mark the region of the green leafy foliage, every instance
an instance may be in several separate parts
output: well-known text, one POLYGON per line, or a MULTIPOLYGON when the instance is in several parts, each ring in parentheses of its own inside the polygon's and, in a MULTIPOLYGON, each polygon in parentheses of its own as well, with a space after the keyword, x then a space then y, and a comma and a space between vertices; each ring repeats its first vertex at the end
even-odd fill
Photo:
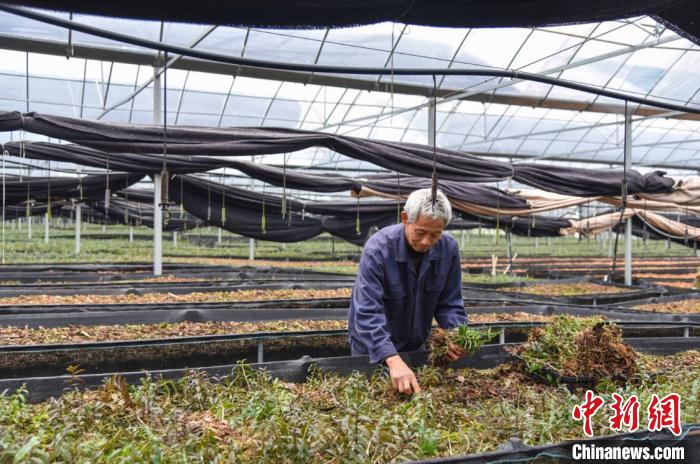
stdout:
MULTIPOLYGON (((120 377, 109 378, 100 389, 88 391, 69 390, 62 396, 36 405, 26 402, 26 390, 0 395, 0 462, 253 462, 258 463, 395 462, 491 451, 514 435, 531 446, 578 438, 582 436, 581 424, 571 418, 571 407, 582 402, 583 391, 570 392, 565 388, 536 384, 517 370, 505 366, 487 370, 460 369, 455 371, 425 366, 415 370, 424 391, 409 398, 392 391, 385 373, 379 372, 367 377, 356 373, 346 377, 314 369, 304 384, 287 383, 241 363, 226 378, 214 378, 197 371, 177 380, 145 378, 140 385, 129 385, 120 377)), ((635 393, 646 406, 652 394, 665 395, 674 391, 682 396, 683 423, 700 423, 700 352, 686 352, 670 357, 643 356, 645 370, 660 366, 675 374, 666 376, 642 376, 640 382, 597 392, 610 404, 612 391, 627 397, 635 393)), ((594 415, 595 435, 611 434, 606 413, 594 415)))
POLYGON ((426 344, 428 351, 428 361, 434 365, 446 365, 449 361, 447 355, 450 345, 456 345, 460 347, 469 355, 475 354, 483 344, 495 338, 499 333, 490 329, 474 329, 466 325, 462 325, 450 330, 445 330, 441 328, 434 328, 431 332, 426 344))

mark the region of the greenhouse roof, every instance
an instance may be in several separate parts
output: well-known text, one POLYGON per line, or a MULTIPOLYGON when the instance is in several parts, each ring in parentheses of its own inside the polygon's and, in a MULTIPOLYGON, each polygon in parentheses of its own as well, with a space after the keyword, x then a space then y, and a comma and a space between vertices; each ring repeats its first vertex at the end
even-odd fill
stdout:
MULTIPOLYGON (((233 56, 290 63, 389 68, 469 68, 525 71, 660 101, 700 108, 700 47, 648 16, 578 25, 529 28, 440 28, 387 22, 357 27, 329 29, 269 29, 202 25, 112 18, 75 14, 72 21, 142 38, 233 56)), ((270 70, 169 56, 167 124, 214 126, 276 126, 403 142, 428 144, 428 106, 433 90, 432 76, 370 75, 340 75, 270 70)), ((437 145, 478 155, 511 158, 618 164, 623 160, 624 102, 547 84, 501 78, 468 76, 437 76, 437 145)), ((155 51, 60 28, 0 11, 0 111, 28 111, 117 122, 153 123, 153 66, 158 59, 155 51), (66 60, 70 41, 73 56, 66 60)), ((700 140, 696 136, 700 122, 698 115, 633 105, 632 166, 660 167, 697 171, 700 140)), ((290 164, 354 170, 374 167, 319 147, 291 154, 290 164)), ((282 156, 269 154, 260 160, 277 164, 282 156)), ((70 14, 50 12, 67 20, 70 14)))

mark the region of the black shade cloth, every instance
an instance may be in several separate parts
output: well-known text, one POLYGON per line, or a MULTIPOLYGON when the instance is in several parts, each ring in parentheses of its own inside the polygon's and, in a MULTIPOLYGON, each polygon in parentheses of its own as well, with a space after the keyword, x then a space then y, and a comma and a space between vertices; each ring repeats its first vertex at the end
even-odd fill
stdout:
POLYGON ((179 175, 172 178, 169 185, 172 199, 176 204, 182 203, 185 209, 193 215, 210 223, 234 233, 257 239, 281 242, 294 242, 306 240, 316 236, 325 231, 342 238, 354 244, 363 244, 372 228, 391 224, 396 221, 395 203, 391 208, 375 206, 375 210, 363 211, 361 205, 359 213, 359 234, 356 228, 357 212, 357 205, 351 202, 345 204, 303 203, 289 198, 285 199, 286 206, 285 217, 282 217, 283 198, 279 196, 255 192, 228 186, 185 175, 179 175), (334 214, 325 217, 317 213, 330 209, 334 214))
POLYGON ((448 27, 528 27, 551 26, 611 20, 651 14, 691 40, 700 36, 700 13, 694 1, 664 0, 595 0, 584 2, 565 0, 536 0, 532 1, 514 0, 489 1, 413 0, 357 0, 338 2, 318 2, 306 0, 269 1, 241 0, 234 2, 223 2, 219 0, 201 0, 194 9, 188 2, 146 2, 135 0, 126 0, 119 2, 96 2, 92 0, 17 0, 8 3, 70 12, 129 18, 251 27, 290 28, 313 28, 342 27, 391 21, 409 24, 448 27))
POLYGON ((5 176, 5 205, 14 205, 30 200, 35 200, 43 202, 65 199, 78 199, 103 198, 108 185, 111 192, 123 189, 140 181, 142 175, 122 173, 111 173, 107 175, 89 175, 81 178, 73 177, 24 177, 20 180, 18 176, 5 176))
MULTIPOLYGON (((138 173, 144 175, 150 173, 159 173, 162 169, 162 156, 150 154, 124 153, 111 153, 92 149, 73 144, 58 144, 42 142, 16 142, 6 142, 3 146, 9 155, 20 157, 21 156, 32 159, 68 162, 83 166, 87 166, 126 172, 138 173)), ((175 155, 171 155, 167 158, 169 171, 173 173, 188 173, 203 172, 228 166, 235 167, 236 163, 221 159, 175 155)))
MULTIPOLYGON (((48 210, 48 204, 33 204, 29 205, 23 204, 25 205, 13 205, 5 207, 4 216, 5 220, 20 218, 30 216, 42 216, 46 214, 48 210)), ((51 214, 53 218, 57 215, 61 215, 61 209, 65 206, 65 202, 59 201, 51 204, 51 214)), ((1 206, 0 211, 2 211, 1 206)))
MULTIPOLYGON (((455 228, 464 229, 475 229, 480 227, 488 229, 510 230, 514 235, 533 237, 554 237, 561 236, 560 230, 571 226, 570 220, 566 219, 557 218, 546 216, 532 216, 527 218, 515 217, 491 217, 472 215, 471 214, 458 212, 461 222, 453 221, 457 223, 455 228)), ((448 224, 448 229, 451 228, 448 224)))
MULTIPOLYGON (((444 180, 439 182, 439 189, 449 198, 490 207, 525 209, 529 208, 527 201, 503 190, 489 186, 444 180)), ((379 192, 394 195, 399 194, 406 195, 417 189, 423 189, 432 187, 430 179, 415 177, 388 175, 382 176, 370 176, 365 179, 356 179, 359 183, 379 192)))
MULTIPOLYGON (((624 174, 623 170, 597 169, 586 169, 527 163, 513 165, 514 171, 513 179, 526 185, 548 191, 566 195, 582 196, 593 195, 618 196, 621 194, 621 187, 624 174)), ((670 192, 674 183, 673 179, 664 177, 665 171, 656 171, 643 175, 631 169, 628 173, 628 194, 634 194, 643 192, 650 193, 670 192)))
MULTIPOLYGON (((430 181, 425 177, 385 174, 354 178, 335 175, 315 175, 291 169, 286 169, 240 160, 228 160, 198 156, 168 155, 168 170, 173 173, 190 173, 206 171, 226 166, 236 169, 254 178, 276 186, 320 192, 359 191, 363 185, 383 193, 394 194, 406 194, 418 188, 430 188, 430 181)), ((514 179, 526 185, 561 194, 579 196, 620 195, 623 176, 623 170, 583 169, 528 163, 513 165, 514 179)), ((109 168, 142 174, 160 172, 162 168, 162 156, 150 154, 120 153, 112 154, 71 144, 53 144, 41 142, 20 143, 10 142, 4 145, 9 154, 19 157, 22 152, 28 158, 62 161, 102 168, 109 168)), ((449 198, 491 207, 523 209, 529 207, 525 200, 493 187, 470 184, 467 176, 461 181, 440 179, 440 187, 449 198)), ((674 179, 664 177, 665 172, 657 171, 644 175, 630 169, 628 176, 628 194, 670 192, 674 179)), ((491 161, 474 158, 474 167, 480 162, 484 162, 484 169, 488 169, 491 161)))
MULTIPOLYGON (((325 133, 279 128, 216 128, 171 126, 167 128, 168 153, 173 155, 240 156, 287 153, 314 147, 324 147, 354 159, 365 161, 390 170, 421 177, 430 177, 433 167, 433 148, 423 145, 362 139, 325 133)), ((0 132, 23 129, 30 132, 76 143, 80 145, 113 153, 163 153, 163 126, 108 123, 99 121, 18 112, 0 113, 0 132)), ((462 153, 438 148, 436 169, 441 179, 465 182, 488 182, 500 180, 512 175, 512 169, 509 164, 485 159, 462 153)))

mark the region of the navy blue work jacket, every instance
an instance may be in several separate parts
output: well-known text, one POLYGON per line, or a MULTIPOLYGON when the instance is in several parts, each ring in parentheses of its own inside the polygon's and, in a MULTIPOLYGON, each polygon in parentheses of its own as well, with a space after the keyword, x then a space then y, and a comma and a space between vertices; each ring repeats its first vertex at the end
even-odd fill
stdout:
POLYGON ((440 327, 447 329, 467 323, 461 288, 461 270, 457 240, 444 233, 437 243, 431 247, 421 261, 420 269, 416 270, 407 248, 404 224, 396 224, 377 231, 366 243, 360 263, 358 275, 353 288, 349 312, 349 339, 353 355, 369 355, 370 363, 378 363, 383 359, 398 352, 418 349, 426 341, 434 317, 440 327))

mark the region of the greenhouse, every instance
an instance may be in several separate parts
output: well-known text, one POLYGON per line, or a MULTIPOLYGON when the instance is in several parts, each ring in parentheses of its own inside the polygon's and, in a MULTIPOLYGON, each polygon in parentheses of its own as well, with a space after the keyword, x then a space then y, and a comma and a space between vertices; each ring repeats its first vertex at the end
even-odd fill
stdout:
POLYGON ((700 451, 700 114, 700 7, 689 0, 430 2, 423 1, 271 2, 126 2, 32 1, 0 2, 0 123, 2 203, 0 258, 0 463, 71 462, 433 462, 448 463, 697 461, 700 451))

